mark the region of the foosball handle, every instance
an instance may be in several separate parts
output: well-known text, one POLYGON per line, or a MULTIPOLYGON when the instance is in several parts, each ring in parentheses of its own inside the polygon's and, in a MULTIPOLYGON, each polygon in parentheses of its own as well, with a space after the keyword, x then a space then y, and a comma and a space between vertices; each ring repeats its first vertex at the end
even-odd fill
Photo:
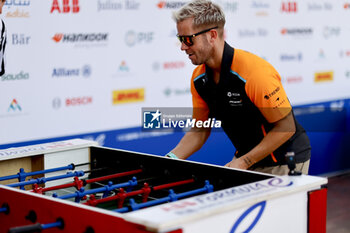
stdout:
POLYGON ((52 223, 44 224, 37 223, 30 225, 23 226, 10 228, 8 232, 9 233, 33 233, 40 232, 43 230, 56 227, 62 229, 64 228, 64 224, 63 219, 59 218, 58 218, 56 222, 52 223))
POLYGON ((36 224, 29 225, 17 227, 10 228, 8 232, 9 233, 30 233, 41 232, 42 228, 42 225, 40 223, 36 223, 36 224))

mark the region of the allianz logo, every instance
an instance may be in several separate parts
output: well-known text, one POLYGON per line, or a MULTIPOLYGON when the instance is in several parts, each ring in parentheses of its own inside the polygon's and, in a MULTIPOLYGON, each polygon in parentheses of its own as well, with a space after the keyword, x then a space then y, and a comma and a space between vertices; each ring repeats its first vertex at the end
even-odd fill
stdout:
POLYGON ((301 52, 300 52, 296 54, 290 54, 284 53, 280 55, 280 60, 283 61, 301 61, 303 58, 303 56, 301 52))
POLYGON ((86 77, 90 77, 91 73, 91 67, 88 65, 86 65, 81 68, 62 68, 64 67, 58 68, 53 68, 52 74, 51 76, 55 78, 66 77, 77 77, 81 76, 86 77))

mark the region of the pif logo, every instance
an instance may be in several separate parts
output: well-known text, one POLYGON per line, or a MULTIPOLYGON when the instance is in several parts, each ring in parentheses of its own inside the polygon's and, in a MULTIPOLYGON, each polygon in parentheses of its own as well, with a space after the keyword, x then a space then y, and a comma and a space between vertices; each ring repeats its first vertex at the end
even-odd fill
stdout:
POLYGON ((144 88, 138 88, 140 89, 135 89, 117 90, 112 92, 113 100, 112 99, 113 105, 128 103, 135 102, 140 102, 144 101, 144 88))
POLYGON ((79 4, 79 0, 61 0, 62 6, 60 6, 59 1, 60 0, 53 0, 51 9, 50 13, 53 13, 54 11, 58 11, 58 13, 70 13, 70 12, 74 13, 78 13, 80 10, 79 4))

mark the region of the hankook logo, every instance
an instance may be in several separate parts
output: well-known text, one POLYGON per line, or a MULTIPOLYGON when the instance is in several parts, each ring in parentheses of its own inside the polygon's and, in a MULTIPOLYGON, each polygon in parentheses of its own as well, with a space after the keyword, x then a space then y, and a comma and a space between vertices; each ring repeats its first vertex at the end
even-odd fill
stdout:
POLYGON ((309 36, 313 34, 313 29, 311 28, 283 28, 281 29, 281 33, 282 35, 299 36, 309 36))
POLYGON ((158 8, 161 9, 177 9, 181 7, 186 4, 186 2, 174 1, 160 1, 157 5, 158 8))
POLYGON ((69 43, 88 42, 106 42, 108 39, 108 33, 73 33, 67 34, 61 33, 57 33, 51 38, 57 43, 69 43))

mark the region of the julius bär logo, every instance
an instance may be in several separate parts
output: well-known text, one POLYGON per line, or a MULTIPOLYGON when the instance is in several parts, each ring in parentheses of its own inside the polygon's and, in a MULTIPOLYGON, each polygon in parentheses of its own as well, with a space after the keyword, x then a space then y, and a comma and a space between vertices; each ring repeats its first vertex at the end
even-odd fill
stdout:
POLYGON ((143 127, 146 129, 159 129, 161 126, 161 117, 162 113, 158 110, 156 111, 144 111, 143 114, 143 127))
POLYGON ((53 11, 60 13, 77 13, 80 11, 79 2, 78 0, 53 0, 50 12, 51 13, 55 12, 53 11))

